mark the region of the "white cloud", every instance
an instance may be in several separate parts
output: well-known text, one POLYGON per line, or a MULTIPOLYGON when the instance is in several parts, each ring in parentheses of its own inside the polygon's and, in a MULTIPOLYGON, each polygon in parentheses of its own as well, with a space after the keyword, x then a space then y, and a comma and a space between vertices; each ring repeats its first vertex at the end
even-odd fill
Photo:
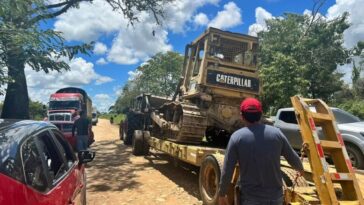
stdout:
POLYGON ((265 30, 267 26, 265 21, 273 18, 272 14, 267 11, 263 8, 261 7, 257 7, 255 11, 256 23, 253 24, 249 26, 249 35, 256 36, 257 36, 257 32, 258 33, 261 31, 265 30))
POLYGON ((71 70, 60 73, 56 71, 51 71, 45 75, 43 71, 37 72, 33 70, 28 66, 25 67, 25 73, 27 81, 28 88, 30 99, 40 101, 46 103, 51 93, 53 93, 57 90, 63 87, 73 86, 77 87, 81 87, 89 84, 93 82, 98 85, 104 83, 114 80, 109 77, 100 75, 94 71, 93 64, 79 57, 67 62, 70 66, 71 70))
POLYGON ((336 4, 332 6, 329 8, 326 16, 330 19, 331 19, 343 14, 344 12, 348 12, 350 14, 349 19, 349 23, 351 24, 350 28, 345 31, 344 34, 344 46, 348 48, 355 46, 357 42, 361 40, 362 42, 364 39, 364 14, 363 10, 364 0, 336 0, 336 4))
POLYGON ((129 77, 128 80, 131 81, 133 80, 140 75, 141 75, 141 71, 137 70, 133 71, 129 71, 128 73, 129 77))
POLYGON ((108 54, 107 59, 108 61, 117 63, 122 64, 133 64, 137 63, 146 59, 150 56, 155 54, 159 52, 164 52, 172 50, 172 46, 167 43, 168 39, 167 37, 168 33, 166 30, 159 27, 155 28, 155 25, 153 21, 147 13, 142 13, 140 17, 142 23, 135 24, 134 27, 128 27, 121 31, 119 33, 115 39, 114 38, 113 44, 108 54), (153 37, 153 30, 155 34, 153 37))
POLYGON ((177 33, 182 33, 188 29, 186 24, 192 22, 194 15, 199 7, 209 4, 217 5, 220 0, 177 0, 165 5, 165 9, 166 17, 163 21, 162 26, 156 25, 153 16, 147 12, 143 12, 139 13, 139 19, 140 21, 131 26, 126 18, 121 14, 114 10, 103 0, 94 0, 92 4, 88 2, 81 2, 78 9, 74 8, 58 17, 54 25, 56 30, 62 31, 66 40, 73 40, 85 42, 93 41, 97 41, 101 35, 113 35, 113 43, 108 51, 100 44, 95 46, 95 54, 101 54, 106 52, 106 60, 97 61, 100 65, 107 61, 122 64, 134 64, 143 61, 149 57, 159 52, 164 52, 172 49, 172 45, 168 42, 168 30, 177 33), (154 37, 152 33, 155 33, 154 37))
POLYGON ((204 26, 208 24, 209 22, 209 20, 206 14, 202 13, 200 13, 194 16, 194 20, 193 20, 196 25, 199 26, 204 26))
POLYGON ((96 64, 103 65, 107 64, 107 61, 103 58, 101 58, 97 60, 96 63, 96 64))
POLYGON ((186 23, 191 21, 194 19, 192 19, 196 11, 200 8, 204 6, 209 4, 218 6, 216 5, 221 1, 219 0, 197 0, 199 1, 193 0, 176 0, 171 3, 172 4, 166 5, 165 9, 166 13, 165 18, 166 16, 164 23, 168 29, 175 33, 184 33, 189 29, 186 25, 186 23))
POLYGON ((112 106, 114 103, 115 99, 114 99, 107 94, 103 93, 99 93, 101 94, 96 94, 93 98, 93 106, 96 107, 97 110, 101 112, 107 112, 110 106, 112 106))
POLYGON ((115 80, 110 77, 106 76, 102 76, 98 75, 98 77, 95 81, 95 85, 99 85, 110 82, 114 81, 115 80))
POLYGON ((96 0, 91 3, 87 2, 81 2, 79 5, 79 9, 75 8, 70 9, 65 13, 56 18, 57 20, 54 25, 55 29, 63 32, 64 37, 68 40, 75 40, 84 42, 88 42, 96 40, 102 35, 109 34, 113 32, 117 31, 122 27, 128 24, 127 23, 123 15, 117 12, 113 11, 109 4, 102 0, 96 0))
POLYGON ((230 2, 224 5, 224 10, 218 12, 217 16, 213 19, 211 21, 208 25, 208 26, 217 28, 222 29, 226 29, 234 27, 243 23, 242 22, 241 10, 234 2, 230 2))
POLYGON ((107 51, 107 46, 104 44, 100 42, 97 42, 95 45, 93 52, 98 55, 101 55, 106 53, 107 51))

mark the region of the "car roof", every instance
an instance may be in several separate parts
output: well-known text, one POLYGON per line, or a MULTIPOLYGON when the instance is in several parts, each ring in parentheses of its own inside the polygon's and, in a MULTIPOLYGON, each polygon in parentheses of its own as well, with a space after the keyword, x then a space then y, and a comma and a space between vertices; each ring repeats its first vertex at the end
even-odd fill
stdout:
POLYGON ((9 151, 6 150, 16 150, 22 140, 31 134, 39 130, 41 130, 48 127, 52 128, 56 128, 56 126, 48 122, 42 121, 24 120, 0 119, 0 160, 4 158, 6 156, 4 155, 9 155, 9 151))

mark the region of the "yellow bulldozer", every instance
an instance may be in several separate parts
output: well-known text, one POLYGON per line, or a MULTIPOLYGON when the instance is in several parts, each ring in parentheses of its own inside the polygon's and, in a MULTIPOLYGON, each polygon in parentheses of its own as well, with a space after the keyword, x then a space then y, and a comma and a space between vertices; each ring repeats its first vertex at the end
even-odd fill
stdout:
POLYGON ((248 97, 258 97, 260 90, 260 86, 258 76, 257 60, 258 40, 256 37, 235 33, 223 31, 213 28, 209 28, 199 37, 194 41, 186 46, 181 82, 172 100, 167 102, 152 114, 152 119, 154 123, 154 127, 159 127, 153 130, 161 136, 177 142, 192 144, 201 144, 205 135, 206 141, 212 145, 220 146, 227 143, 232 132, 238 129, 242 126, 239 114, 239 105, 242 99, 248 97))

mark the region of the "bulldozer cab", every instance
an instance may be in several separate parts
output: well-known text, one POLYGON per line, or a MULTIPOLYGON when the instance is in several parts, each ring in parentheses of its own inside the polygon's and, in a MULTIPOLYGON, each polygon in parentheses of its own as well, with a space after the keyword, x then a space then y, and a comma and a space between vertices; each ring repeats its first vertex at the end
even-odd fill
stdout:
POLYGON ((258 79, 257 58, 258 40, 256 37, 235 33, 223 31, 215 28, 209 28, 203 34, 190 44, 186 46, 183 73, 183 81, 181 87, 182 94, 184 98, 188 98, 205 95, 205 94, 212 95, 225 96, 238 98, 245 97, 255 97, 259 95, 260 88, 258 79))

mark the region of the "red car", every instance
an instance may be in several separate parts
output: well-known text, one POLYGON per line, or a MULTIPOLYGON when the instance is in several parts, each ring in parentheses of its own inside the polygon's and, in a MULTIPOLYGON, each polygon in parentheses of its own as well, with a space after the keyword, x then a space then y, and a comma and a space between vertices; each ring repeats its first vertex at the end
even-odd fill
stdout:
POLYGON ((57 127, 48 122, 9 120, 0 120, 0 204, 13 205, 67 205, 86 204, 86 176, 84 163, 92 161, 95 155, 95 152, 85 150, 78 153, 78 160, 71 147, 57 127))

